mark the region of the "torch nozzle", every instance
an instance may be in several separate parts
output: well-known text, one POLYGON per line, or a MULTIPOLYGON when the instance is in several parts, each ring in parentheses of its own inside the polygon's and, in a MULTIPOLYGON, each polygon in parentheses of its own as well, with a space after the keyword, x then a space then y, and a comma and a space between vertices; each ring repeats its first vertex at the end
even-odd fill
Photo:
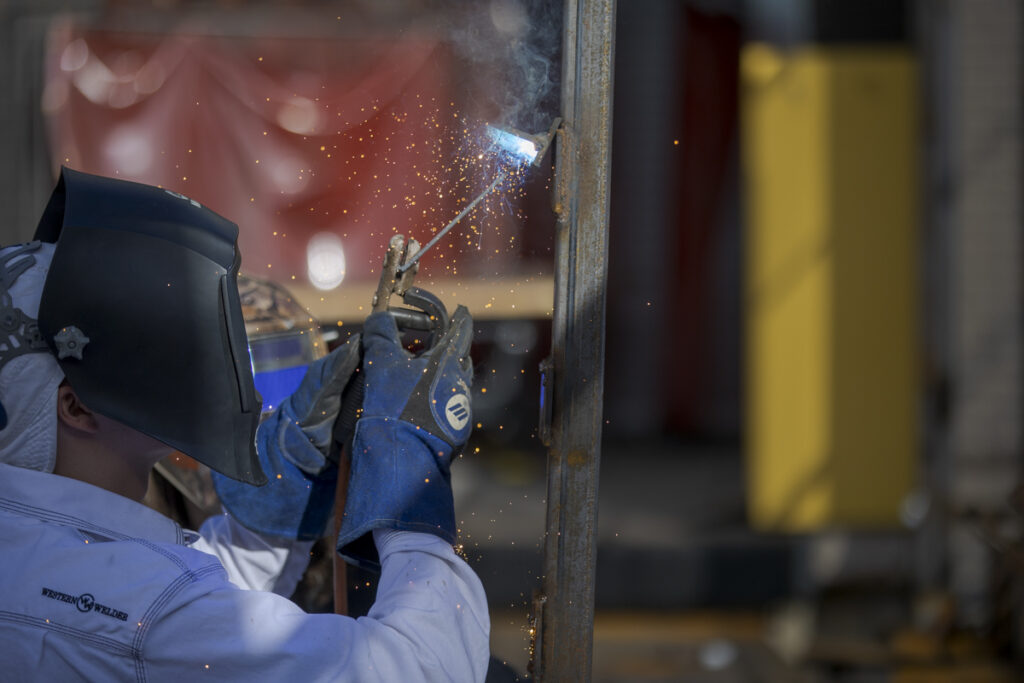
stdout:
POLYGON ((539 167, 562 120, 559 116, 554 119, 547 132, 534 135, 528 134, 511 127, 500 126, 491 124, 487 124, 487 133, 494 144, 506 154, 520 163, 533 165, 539 167))

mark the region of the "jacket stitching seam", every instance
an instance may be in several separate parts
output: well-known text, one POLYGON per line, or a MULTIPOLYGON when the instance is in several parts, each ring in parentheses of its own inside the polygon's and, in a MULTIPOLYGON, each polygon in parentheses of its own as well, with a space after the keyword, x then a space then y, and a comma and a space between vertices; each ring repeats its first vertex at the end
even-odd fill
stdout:
MULTIPOLYGON (((25 516, 31 516, 44 521, 91 531, 112 537, 117 540, 128 540, 135 537, 93 523, 80 518, 29 505, 10 499, 0 498, 0 508, 9 510, 13 513, 25 516)), ((176 537, 180 546, 183 535, 181 527, 175 523, 176 531, 176 537)))
POLYGON ((138 654, 137 650, 116 640, 97 635, 50 620, 4 611, 0 611, 0 619, 17 622, 32 626, 65 634, 107 649, 122 655, 127 655, 137 658, 138 654))
POLYGON ((28 505, 7 499, 0 499, 0 507, 22 515, 35 517, 43 521, 51 522, 66 526, 71 526, 94 531, 113 536, 121 540, 129 537, 125 534, 103 527, 75 517, 28 505))
POLYGON ((173 553, 146 539, 134 537, 127 539, 151 550, 165 557, 173 563, 183 572, 190 572, 187 564, 179 557, 173 553))
POLYGON ((142 642, 149 629, 150 625, 154 622, 156 614, 169 602, 171 598, 182 590, 187 584, 195 582, 209 574, 215 573, 221 570, 220 565, 208 565, 194 571, 186 571, 165 588, 146 611, 141 620, 142 625, 137 632, 132 644, 141 654, 142 648, 142 642))
POLYGON ((221 569, 220 565, 208 565, 194 571, 186 570, 164 589, 147 610, 139 622, 140 626, 136 633, 132 646, 137 651, 136 668, 137 681, 144 683, 147 679, 145 660, 142 654, 142 643, 156 617, 155 616, 168 602, 188 584, 196 581, 208 574, 212 574, 221 569))

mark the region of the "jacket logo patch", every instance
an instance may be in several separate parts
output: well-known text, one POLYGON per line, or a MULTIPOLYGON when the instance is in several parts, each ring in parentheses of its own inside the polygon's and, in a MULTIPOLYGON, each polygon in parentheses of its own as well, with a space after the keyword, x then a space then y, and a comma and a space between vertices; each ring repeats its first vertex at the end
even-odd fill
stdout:
POLYGON ((81 612, 85 613, 92 612, 97 612, 106 616, 117 619, 121 621, 127 621, 127 613, 110 607, 97 602, 92 594, 86 593, 76 596, 43 587, 41 595, 44 597, 73 605, 81 612))

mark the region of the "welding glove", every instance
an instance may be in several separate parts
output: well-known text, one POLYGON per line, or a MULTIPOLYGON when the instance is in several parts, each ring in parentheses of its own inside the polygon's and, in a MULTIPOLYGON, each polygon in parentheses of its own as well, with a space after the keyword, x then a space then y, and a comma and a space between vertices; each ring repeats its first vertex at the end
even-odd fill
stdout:
POLYGON ((335 429, 342 405, 343 391, 358 368, 360 361, 360 337, 355 335, 327 356, 312 363, 297 390, 280 404, 259 426, 256 436, 256 446, 261 466, 270 482, 264 487, 256 487, 213 473, 215 487, 225 509, 246 527, 258 532, 284 538, 312 540, 322 536, 331 517, 338 472, 337 461, 340 446, 335 429))
POLYGON ((377 566, 376 552, 368 532, 380 528, 434 533, 449 543, 455 543, 455 519, 449 467, 452 459, 462 451, 472 428, 470 401, 472 320, 465 306, 458 306, 447 329, 430 349, 415 357, 403 348, 394 316, 385 312, 371 314, 364 325, 362 379, 366 383, 362 417, 356 422, 347 500, 337 544, 338 552, 350 562, 371 569, 377 566))

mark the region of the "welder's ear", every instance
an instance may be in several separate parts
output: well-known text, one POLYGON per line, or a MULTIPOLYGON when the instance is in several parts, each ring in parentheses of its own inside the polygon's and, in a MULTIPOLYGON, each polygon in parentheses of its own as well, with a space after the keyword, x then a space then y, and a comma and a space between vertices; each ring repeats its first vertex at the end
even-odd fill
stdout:
POLYGON ((98 423, 93 412, 87 408, 65 379, 58 388, 57 409, 58 421, 68 427, 82 432, 93 433, 98 429, 98 423))

